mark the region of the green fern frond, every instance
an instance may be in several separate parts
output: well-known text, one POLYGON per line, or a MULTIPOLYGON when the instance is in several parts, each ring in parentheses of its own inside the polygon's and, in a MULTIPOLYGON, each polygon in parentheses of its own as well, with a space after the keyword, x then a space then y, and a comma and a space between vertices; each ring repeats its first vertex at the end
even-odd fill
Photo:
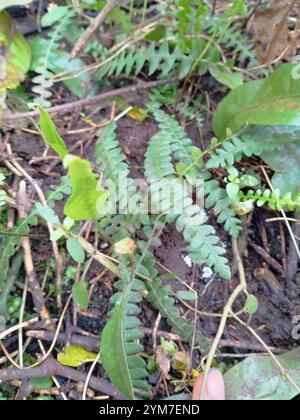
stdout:
POLYGON ((0 275, 0 293, 4 286, 6 281, 9 268, 10 260, 15 254, 20 243, 20 239, 23 234, 23 236, 28 235, 31 225, 37 225, 37 219, 35 215, 32 214, 25 219, 20 219, 17 224, 17 226, 12 229, 6 230, 4 226, 0 226, 0 268, 1 266, 0 275))
POLYGON ((294 198, 290 192, 281 197, 279 190, 272 191, 268 189, 263 191, 259 189, 255 191, 251 190, 246 193, 240 191, 240 197, 241 202, 245 202, 250 200, 254 203, 259 207, 266 205, 272 210, 279 211, 287 209, 289 211, 293 212, 300 208, 300 195, 296 195, 294 198))
POLYGON ((156 120, 159 124, 160 131, 165 140, 169 142, 171 151, 174 155, 175 159, 179 160, 186 164, 190 164, 192 161, 192 154, 193 146, 192 141, 187 135, 185 131, 174 117, 160 110, 154 110, 153 114, 156 120))
POLYGON ((35 98, 35 102, 41 105, 46 108, 51 106, 50 98, 52 97, 52 93, 50 90, 53 85, 51 79, 54 75, 50 68, 52 64, 51 61, 55 52, 59 50, 59 43, 64 37, 66 33, 66 28, 70 25, 71 20, 74 16, 74 12, 70 9, 66 9, 66 13, 62 17, 55 25, 55 29, 48 34, 48 40, 45 51, 39 60, 39 66, 34 70, 38 75, 33 78, 32 81, 35 85, 31 90, 39 96, 35 98))
POLYGON ((212 179, 205 182, 204 186, 205 192, 205 205, 207 209, 214 208, 214 213, 218 216, 217 221, 218 223, 223 224, 225 229, 232 237, 237 238, 242 230, 242 224, 240 220, 236 216, 236 214, 232 207, 234 203, 232 201, 228 196, 226 190, 220 187, 219 182, 216 180, 212 179))
MULTIPOLYGON (((148 375, 145 360, 139 355, 144 351, 140 341, 145 335, 138 328, 142 325, 138 317, 141 311, 137 305, 143 300, 142 293, 145 288, 144 283, 136 278, 135 277, 131 283, 130 290, 127 296, 126 309, 124 313, 124 336, 126 357, 130 376, 132 381, 133 388, 141 391, 144 393, 149 393, 150 387, 146 379, 148 375)), ((112 296, 111 303, 116 306, 119 306, 124 296, 124 291, 130 282, 132 274, 129 267, 122 265, 119 270, 122 279, 114 283, 117 293, 112 296)))
POLYGON ((244 129, 246 130, 238 136, 234 136, 231 138, 222 142, 221 146, 212 152, 209 160, 206 164, 206 169, 215 169, 221 167, 225 168, 239 162, 243 157, 260 156, 265 152, 271 152, 275 150, 279 151, 287 146, 286 145, 292 142, 299 142, 300 136, 299 128, 295 127, 283 126, 272 127, 268 126, 257 126, 244 129))

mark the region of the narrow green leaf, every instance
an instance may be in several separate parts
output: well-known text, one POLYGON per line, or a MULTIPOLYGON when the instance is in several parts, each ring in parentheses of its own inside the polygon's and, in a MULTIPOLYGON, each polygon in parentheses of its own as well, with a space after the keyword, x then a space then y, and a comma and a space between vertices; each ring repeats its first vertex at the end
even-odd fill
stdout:
POLYGON ((243 85, 243 73, 239 72, 232 72, 229 68, 224 65, 217 64, 214 64, 210 65, 209 70, 210 74, 220 83, 224 85, 233 90, 243 85))
POLYGON ((133 385, 129 370, 125 349, 124 334, 123 335, 124 327, 123 325, 124 321, 123 307, 121 306, 116 308, 112 317, 106 325, 102 333, 101 342, 101 354, 103 366, 107 374, 119 391, 123 393, 127 397, 132 400, 134 400, 133 385))
POLYGON ((42 135, 45 141, 61 158, 65 158, 67 156, 68 152, 67 148, 64 141, 59 134, 50 116, 46 110, 42 106, 38 105, 40 113, 40 127, 42 135))
POLYGON ((51 377, 47 376, 48 377, 36 378, 31 379, 31 382, 34 388, 37 389, 47 389, 52 387, 53 383, 53 381, 51 377))

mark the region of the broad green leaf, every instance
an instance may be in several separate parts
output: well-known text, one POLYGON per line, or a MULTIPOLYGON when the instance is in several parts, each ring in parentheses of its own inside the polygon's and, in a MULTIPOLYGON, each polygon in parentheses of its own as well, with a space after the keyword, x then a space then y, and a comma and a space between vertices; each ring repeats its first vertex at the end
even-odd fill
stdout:
POLYGON ((115 309, 112 317, 106 325, 102 333, 101 342, 101 349, 100 351, 102 359, 102 364, 108 376, 119 391, 131 400, 134 400, 134 397, 132 381, 129 371, 128 362, 126 356, 124 334, 123 335, 124 327, 124 320, 123 307, 121 306, 115 309))
POLYGON ((80 310, 85 311, 88 309, 89 305, 89 299, 87 287, 87 283, 85 282, 78 282, 73 285, 72 290, 72 295, 74 300, 76 304, 80 309, 80 310))
POLYGON ((0 64, 0 93, 8 89, 14 89, 18 87, 20 83, 24 80, 25 76, 29 70, 31 61, 31 50, 27 42, 19 30, 15 26, 10 16, 5 12, 0 12, 0 51, 3 51, 0 64))
POLYGON ((243 85, 244 80, 243 73, 239 72, 234 72, 224 65, 220 64, 214 64, 210 65, 209 70, 210 74, 220 83, 224 85, 233 90, 243 85))
POLYGON ((92 171, 90 163, 77 157, 68 155, 65 161, 65 165, 68 169, 68 173, 70 177, 72 186, 72 194, 64 207, 64 211, 66 215, 76 221, 79 220, 94 220, 100 215, 107 201, 108 195, 108 191, 99 189, 97 180, 92 171))
POLYGON ((67 249, 71 257, 78 263, 83 263, 85 259, 85 254, 84 250, 81 245, 77 238, 71 238, 67 240, 67 249))
POLYGON ((272 178, 272 184, 274 188, 280 190, 280 195, 282 196, 289 192, 293 194, 300 194, 300 150, 299 146, 300 142, 300 127, 286 126, 277 126, 273 127, 263 126, 256 126, 247 129, 246 134, 250 140, 259 143, 264 142, 264 144, 270 143, 271 144, 276 145, 276 149, 271 151, 265 151, 259 155, 270 167, 275 173, 272 178))
MULTIPOLYGON (((298 395, 298 392, 282 374, 272 358, 264 356, 253 356, 238 364, 232 368, 225 374, 226 396, 227 400, 278 400, 285 401, 293 399, 298 395)), ((297 385, 300 386, 300 348, 298 348, 277 358, 297 385)))
POLYGON ((253 315, 258 311, 259 307, 259 302, 255 295, 249 295, 246 302, 246 309, 249 315, 253 315))
POLYGON ((5 9, 6 8, 13 6, 18 6, 16 5, 22 6, 27 5, 33 2, 33 0, 1 0, 0 9, 0 11, 5 9))
POLYGON ((86 363, 93 362, 98 358, 97 354, 89 351, 79 346, 67 345, 64 353, 59 353, 57 356, 58 361, 62 364, 66 366, 75 367, 79 367, 86 363))
POLYGON ((40 127, 42 135, 45 141, 60 157, 64 158, 68 155, 68 151, 64 141, 59 134, 49 114, 43 107, 39 105, 40 117, 40 127))
POLYGON ((242 86, 235 89, 222 101, 218 108, 213 121, 214 131, 219 138, 224 139, 228 128, 234 133, 236 133, 247 124, 258 125, 265 125, 276 126, 283 125, 300 126, 300 79, 293 78, 293 71, 295 68, 296 64, 285 64, 280 67, 270 76, 262 80, 247 83, 242 86))
MULTIPOLYGON (((287 143, 283 149, 277 152, 265 152, 261 155, 262 159, 266 162, 275 173, 272 178, 272 184, 274 188, 280 190, 280 195, 282 196, 289 192, 293 194, 300 194, 300 150, 299 143, 292 143, 287 143)), ((299 140, 300 142, 300 135, 299 140)))
POLYGON ((52 387, 53 383, 53 381, 51 377, 50 376, 46 376, 48 377, 36 378, 31 379, 31 382, 34 388, 37 389, 47 389, 52 387))

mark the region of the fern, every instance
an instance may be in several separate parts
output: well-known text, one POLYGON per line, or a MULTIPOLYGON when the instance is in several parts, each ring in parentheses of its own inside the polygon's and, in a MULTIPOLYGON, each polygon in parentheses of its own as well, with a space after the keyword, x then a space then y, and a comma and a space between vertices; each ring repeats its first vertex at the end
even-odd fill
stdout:
POLYGON ((246 193, 240 191, 239 196, 240 200, 243 202, 250 200, 258 205, 258 207, 262 207, 264 205, 268 205, 271 210, 280 211, 286 209, 289 211, 293 212, 300 207, 300 194, 293 197, 291 193, 288 193, 281 197, 280 196, 280 191, 277 190, 273 191, 267 189, 263 191, 259 189, 255 191, 251 190, 246 193))
POLYGON ((236 214, 232 207, 234 203, 228 196, 226 190, 223 188, 221 188, 218 181, 213 179, 211 179, 205 182, 205 197, 206 195, 205 205, 207 209, 214 208, 214 213, 218 216, 217 221, 218 223, 223 224, 225 229, 232 237, 237 238, 239 234, 242 229, 242 224, 240 220, 236 216, 236 214))
MULTIPOLYGON (((258 62, 256 53, 253 44, 251 44, 247 38, 237 26, 238 25, 228 25, 228 23, 224 23, 220 25, 219 19, 209 17, 204 24, 204 28, 212 37, 212 35, 222 44, 225 49, 231 50, 234 55, 238 57, 240 62, 247 62, 247 66, 250 68, 256 67, 260 68, 260 63, 258 62)), ((258 72, 263 75, 269 74, 266 69, 258 69, 258 72)))
POLYGON ((169 221, 177 219, 176 224, 177 230, 183 233, 184 238, 188 244, 187 249, 194 263, 201 264, 206 264, 213 268, 222 277, 227 279, 231 276, 228 264, 228 260, 223 256, 227 251, 218 245, 219 240, 215 233, 214 228, 207 224, 208 218, 203 210, 197 205, 193 204, 192 200, 189 196, 189 192, 182 180, 173 176, 175 172, 172 163, 172 152, 175 158, 187 164, 192 164, 193 160, 192 153, 193 149, 192 142, 187 136, 176 120, 161 111, 154 111, 154 114, 158 121, 160 126, 160 132, 151 139, 146 153, 145 166, 145 172, 149 184, 155 186, 151 188, 151 197, 159 211, 167 212, 169 221), (164 189, 157 185, 157 181, 163 181, 165 180, 169 182, 168 188, 164 189), (182 206, 182 214, 176 213, 178 201, 182 206), (174 192, 171 198, 169 191, 174 192), (176 193, 180 190, 180 194, 176 193))
POLYGON ((159 47, 155 43, 151 43, 150 46, 142 46, 135 49, 123 49, 105 58, 100 68, 96 73, 96 77, 100 80, 113 75, 118 76, 122 74, 128 76, 132 74, 136 76, 140 74, 143 69, 147 68, 148 77, 156 73, 158 77, 166 77, 171 74, 179 73, 179 78, 184 78, 189 72, 193 64, 199 53, 195 48, 190 54, 183 54, 178 47, 172 50, 169 41, 164 41, 159 47))
POLYGON ((206 169, 215 169, 220 167, 224 168, 240 161, 243 157, 260 156, 265 152, 280 151, 289 143, 294 142, 299 142, 300 134, 299 128, 295 127, 274 127, 263 126, 259 127, 252 127, 248 128, 238 136, 234 136, 222 142, 221 146, 212 152, 209 160, 206 165, 206 169))
MULTIPOLYGON (((148 250, 149 246, 156 246, 160 245, 159 237, 153 234, 154 224, 157 230, 161 230, 165 222, 157 223, 156 217, 150 216, 146 214, 130 215, 119 215, 110 215, 102 219, 99 223, 99 227, 105 238, 109 243, 113 243, 126 237, 136 238, 137 232, 142 232, 148 241, 142 240, 138 241, 138 246, 144 262, 138 265, 138 271, 154 281, 146 281, 143 287, 148 289, 147 300, 165 317, 167 321, 175 330, 180 335, 190 343, 193 339, 193 328, 184 318, 180 316, 173 299, 169 296, 171 289, 164 286, 155 267, 155 256, 148 250)), ((96 159, 98 164, 104 172, 105 177, 114 179, 118 182, 119 172, 129 173, 128 167, 115 135, 116 125, 113 124, 100 133, 99 139, 96 145, 96 159)), ((120 297, 125 285, 124 280, 114 283, 119 293, 114 299, 113 297, 113 302, 120 297)), ((199 332, 196 335, 199 339, 202 349, 206 349, 205 340, 199 332)), ((137 287, 142 288, 142 284, 136 280, 134 284, 137 287)), ((141 298, 136 295, 139 300, 141 298)))
POLYGON ((0 274, 0 292, 2 291, 6 281, 8 273, 11 256, 12 257, 16 254, 17 248, 20 244, 20 240, 21 236, 27 235, 30 229, 30 225, 37 225, 37 219, 35 215, 32 214, 25 219, 23 219, 18 221, 17 226, 12 229, 7 230, 2 226, 0 229, 0 234, 2 238, 0 242, 0 265, 1 269, 0 274))
POLYGON ((48 41, 46 45, 46 49, 43 54, 39 61, 39 66, 34 70, 38 75, 33 78, 32 81, 35 85, 32 89, 34 93, 38 94, 38 98, 35 98, 35 102, 45 107, 51 106, 51 102, 48 100, 52 97, 52 93, 50 90, 53 84, 51 80, 53 73, 50 69, 51 65, 51 60, 53 59, 53 55, 59 48, 59 43, 64 37, 66 33, 66 29, 69 25, 71 20, 74 16, 74 12, 70 9, 66 9, 66 14, 59 20, 61 21, 56 22, 54 30, 48 34, 48 41))
MULTIPOLYGON (((146 380, 148 373, 146 369, 146 364, 144 360, 140 355, 143 351, 143 347, 140 342, 144 335, 139 329, 141 323, 138 318, 140 314, 140 308, 136 305, 142 301, 142 292, 144 289, 144 283, 137 279, 132 277, 132 271, 124 264, 120 269, 121 280, 114 283, 114 287, 119 291, 111 297, 111 303, 117 307, 112 314, 112 320, 115 312, 121 307, 121 312, 122 324, 118 333, 117 339, 124 342, 124 347, 121 351, 123 355, 117 354, 117 358, 123 357, 126 365, 126 371, 130 385, 126 395, 130 397, 134 396, 134 390, 138 390, 140 396, 141 392, 148 396, 150 388, 146 380)), ((110 376, 112 380, 116 380, 118 385, 125 382, 124 378, 118 378, 112 373, 110 376)), ((107 371, 110 372, 109 363, 105 363, 105 359, 110 357, 108 354, 106 358, 104 355, 104 366, 108 365, 107 371)), ((105 332, 103 332, 102 341, 105 340, 105 332)), ((118 388, 122 391, 122 386, 118 388)), ((124 372, 125 366, 122 367, 124 372)), ((106 328, 109 328, 109 323, 106 328)))

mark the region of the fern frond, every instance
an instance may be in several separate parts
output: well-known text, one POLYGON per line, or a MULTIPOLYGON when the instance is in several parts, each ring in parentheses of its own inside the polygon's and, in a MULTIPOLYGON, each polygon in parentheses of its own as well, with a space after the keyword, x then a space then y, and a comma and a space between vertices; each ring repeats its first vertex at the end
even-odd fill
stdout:
POLYGON ((159 124, 160 131, 163 138, 169 142, 171 151, 174 155, 175 159, 179 160, 186 164, 190 164, 192 161, 192 154, 193 146, 192 141, 187 135, 185 131, 174 117, 160 110, 154 110, 153 114, 156 120, 159 124))
POLYGON ((35 102, 47 108, 47 107, 51 106, 50 98, 52 97, 52 93, 50 90, 53 85, 51 79, 54 75, 52 71, 50 70, 51 66, 51 60, 53 60, 53 55, 59 48, 59 43, 64 37, 66 33, 66 27, 70 24, 71 20, 74 16, 74 12, 70 9, 66 9, 66 13, 62 17, 55 25, 55 29, 48 34, 48 40, 45 51, 39 60, 39 66, 34 70, 38 75, 33 78, 32 81, 35 85, 31 90, 39 96, 35 98, 35 102))
POLYGON ((248 128, 238 136, 234 136, 231 138, 222 142, 221 146, 212 152, 209 160, 206 164, 206 168, 209 169, 231 166, 235 163, 239 162, 243 157, 260 156, 265 152, 271 152, 275 150, 280 151, 288 144, 292 142, 299 142, 300 136, 299 128, 295 127, 290 127, 278 126, 276 127, 262 126, 248 128))
POLYGON ((170 46, 169 41, 164 41, 160 46, 156 46, 156 44, 152 43, 148 46, 137 47, 137 49, 123 49, 111 56, 104 59, 104 63, 96 73, 96 77, 101 80, 108 76, 125 74, 127 76, 134 74, 135 76, 139 75, 142 70, 146 68, 147 76, 150 76, 157 72, 159 77, 165 77, 177 71, 180 73, 180 78, 185 77, 188 73, 196 56, 195 50, 190 56, 182 54, 178 48, 172 49, 170 46))
POLYGON ((205 205, 207 209, 213 208, 216 215, 218 216, 217 221, 218 223, 223 224, 225 229, 232 237, 237 238, 242 229, 242 224, 240 220, 236 216, 236 214, 232 207, 234 203, 232 201, 228 196, 226 190, 223 188, 221 188, 218 181, 213 179, 207 180, 204 185, 205 193, 205 205))
POLYGON ((295 197, 290 193, 286 193, 284 196, 280 197, 280 191, 278 190, 272 191, 268 189, 263 191, 259 189, 255 191, 251 190, 246 193, 240 191, 240 200, 243 202, 250 200, 254 203, 256 203, 258 207, 263 207, 261 206, 266 205, 272 210, 279 211, 287 209, 289 211, 294 212, 295 210, 300 208, 300 195, 296 195, 295 197))
POLYGON ((172 151, 175 157, 188 164, 193 162, 192 155, 192 141, 187 136, 176 120, 161 111, 154 110, 154 114, 160 125, 160 132, 150 140, 145 161, 145 171, 148 182, 151 187, 151 196, 152 208, 157 208, 159 213, 167 213, 167 221, 173 221, 177 219, 176 226, 177 230, 182 233, 188 244, 187 248, 194 263, 201 264, 206 264, 213 268, 222 277, 226 279, 231 277, 228 260, 223 255, 227 252, 222 247, 217 245, 219 240, 214 231, 213 227, 207 224, 208 218, 205 213, 198 205, 194 205, 189 193, 188 186, 184 181, 174 176, 174 168, 172 162, 172 151))
POLYGON ((4 286, 7 276, 9 268, 10 258, 15 255, 17 248, 20 244, 20 238, 28 234, 31 225, 37 225, 37 219, 35 215, 32 214, 25 219, 18 220, 17 226, 12 229, 7 230, 2 225, 0 228, 0 236, 2 236, 0 242, 0 268, 1 266, 0 275, 0 293, 4 286))
MULTIPOLYGON (((150 390, 150 387, 146 379, 148 375, 146 367, 146 363, 140 355, 143 351, 143 347, 140 341, 145 335, 140 330, 141 323, 138 317, 141 311, 137 305, 142 301, 142 293, 145 287, 143 282, 135 278, 131 280, 132 274, 132 270, 125 265, 121 265, 119 270, 121 279, 114 283, 114 287, 117 289, 117 293, 112 296, 111 303, 118 308, 124 299, 124 292, 126 288, 130 287, 126 297, 126 301, 122 309, 123 315, 123 329, 122 333, 124 341, 125 356, 128 367, 128 371, 132 384, 133 389, 141 391, 147 396, 150 390)), ((115 357, 120 357, 117 353, 115 357)))

